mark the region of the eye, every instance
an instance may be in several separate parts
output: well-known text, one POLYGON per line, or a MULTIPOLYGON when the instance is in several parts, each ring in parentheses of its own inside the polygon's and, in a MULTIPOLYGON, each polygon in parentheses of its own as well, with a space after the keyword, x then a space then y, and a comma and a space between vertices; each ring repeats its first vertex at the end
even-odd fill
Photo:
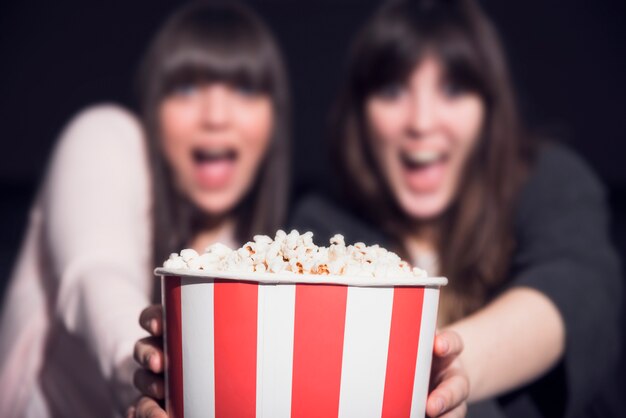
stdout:
POLYGON ((182 84, 178 86, 173 90, 171 94, 178 97, 190 97, 198 93, 199 91, 199 85, 198 85, 194 83, 189 83, 185 84, 182 84))
POLYGON ((243 97, 249 97, 251 98, 256 97, 262 94, 262 91, 258 88, 248 83, 239 83, 232 86, 232 90, 239 95, 243 97))
POLYGON ((442 84, 441 89, 444 95, 449 98, 456 98, 461 96, 467 93, 467 89, 459 83, 451 80, 447 80, 442 84))
POLYGON ((378 89, 374 94, 379 98, 385 100, 395 100, 399 98, 406 92, 406 88, 403 84, 399 83, 392 83, 385 85, 378 89))

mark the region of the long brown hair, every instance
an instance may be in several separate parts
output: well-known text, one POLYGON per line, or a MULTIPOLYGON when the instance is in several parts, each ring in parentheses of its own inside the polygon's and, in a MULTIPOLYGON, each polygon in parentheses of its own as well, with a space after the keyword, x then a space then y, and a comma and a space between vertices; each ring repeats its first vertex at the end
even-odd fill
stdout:
POLYGON ((404 245, 406 235, 417 220, 410 219, 399 207, 378 168, 370 146, 363 108, 366 101, 372 94, 390 84, 403 83, 425 55, 432 54, 440 60, 449 79, 464 90, 477 93, 482 99, 486 109, 482 132, 475 150, 466 163, 457 194, 447 209, 436 221, 436 247, 441 274, 449 277, 449 284, 442 294, 442 313, 445 322, 457 319, 474 311, 488 300, 506 279, 512 251, 514 247, 512 219, 515 200, 529 164, 532 149, 523 132, 504 56, 495 31, 488 19, 473 0, 413 0, 386 3, 366 25, 356 39, 349 62, 346 81, 333 116, 333 144, 338 166, 345 181, 343 192, 355 210, 382 228, 393 239, 402 255, 409 255, 404 245))
POLYGON ((273 233, 282 223, 285 216, 288 194, 288 165, 289 98, 286 72, 281 54, 271 33, 255 14, 239 3, 197 3, 184 8, 172 16, 160 30, 148 50, 141 65, 138 80, 143 123, 146 131, 152 173, 153 203, 153 265, 160 265, 168 254, 187 245, 206 216, 175 188, 172 172, 162 153, 158 114, 158 109, 163 99, 178 87, 200 82, 223 81, 267 94, 272 98, 274 111, 273 136, 252 188, 235 210, 236 226, 236 238, 244 243, 251 235, 273 233))

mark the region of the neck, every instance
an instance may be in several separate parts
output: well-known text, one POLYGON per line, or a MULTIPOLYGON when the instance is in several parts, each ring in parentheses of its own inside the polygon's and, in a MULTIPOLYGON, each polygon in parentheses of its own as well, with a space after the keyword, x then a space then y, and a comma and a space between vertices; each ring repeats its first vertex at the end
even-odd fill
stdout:
POLYGON ((404 239, 405 245, 410 254, 414 254, 418 252, 433 252, 436 250, 437 234, 437 228, 434 222, 421 222, 418 224, 414 225, 404 239))
POLYGON ((217 242, 221 242, 228 246, 232 246, 234 242, 235 221, 231 217, 225 216, 220 217, 213 217, 201 220, 203 221, 197 225, 197 231, 193 237, 191 244, 191 247, 197 251, 202 252, 208 246, 217 242))

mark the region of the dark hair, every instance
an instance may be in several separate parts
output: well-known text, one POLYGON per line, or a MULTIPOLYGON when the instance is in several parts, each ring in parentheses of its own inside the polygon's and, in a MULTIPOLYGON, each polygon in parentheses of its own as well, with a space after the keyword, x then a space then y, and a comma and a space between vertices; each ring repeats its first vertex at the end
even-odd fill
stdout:
POLYGON ((513 245, 512 222, 513 210, 520 186, 526 175, 532 149, 523 132, 504 56, 494 28, 473 0, 414 0, 386 3, 365 26, 354 44, 348 68, 347 79, 333 116, 333 144, 338 166, 346 182, 343 191, 354 208, 389 233, 404 257, 408 255, 403 243, 408 226, 416 224, 399 207, 378 168, 370 147, 363 109, 365 100, 382 87, 405 81, 422 58, 430 54, 439 59, 448 78, 464 90, 477 93, 482 99, 486 109, 482 132, 477 147, 467 161, 456 196, 443 214, 436 221, 436 246, 441 273, 449 278, 449 284, 442 293, 442 312, 447 320, 457 319, 480 307, 500 287, 507 275, 513 245))
POLYGON ((153 258, 155 265, 160 265, 170 252, 176 251, 188 244, 197 226, 206 216, 175 188, 172 174, 162 152, 158 116, 158 108, 164 98, 179 86, 200 82, 223 81, 267 94, 272 98, 274 111, 273 136, 252 188, 236 209, 236 238, 244 243, 254 234, 274 232, 281 224, 285 216, 288 190, 288 145, 289 98, 286 73, 281 54, 269 30, 256 15, 240 4, 228 3, 198 3, 186 7, 173 15, 160 30, 147 52, 140 68, 139 79, 140 102, 147 138, 152 173, 153 203, 153 258))

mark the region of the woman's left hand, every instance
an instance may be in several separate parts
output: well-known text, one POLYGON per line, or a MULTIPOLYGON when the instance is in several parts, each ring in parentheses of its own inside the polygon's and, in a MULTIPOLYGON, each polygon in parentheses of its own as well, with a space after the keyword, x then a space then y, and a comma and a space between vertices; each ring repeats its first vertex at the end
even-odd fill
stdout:
POLYGON ((464 417, 467 412, 467 401, 469 394, 469 381, 465 370, 459 356, 464 348, 460 335, 453 331, 444 331, 437 334, 434 341, 433 356, 430 384, 430 390, 427 401, 426 412, 429 417, 441 417, 445 418, 464 417))

